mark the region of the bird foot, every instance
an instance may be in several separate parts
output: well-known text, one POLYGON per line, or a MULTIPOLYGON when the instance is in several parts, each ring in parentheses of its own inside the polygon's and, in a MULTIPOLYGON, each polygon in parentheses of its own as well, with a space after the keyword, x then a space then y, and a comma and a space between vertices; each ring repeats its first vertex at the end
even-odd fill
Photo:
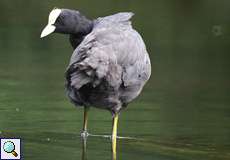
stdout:
POLYGON ((86 131, 82 131, 81 133, 81 137, 84 139, 86 139, 89 135, 90 134, 86 131))

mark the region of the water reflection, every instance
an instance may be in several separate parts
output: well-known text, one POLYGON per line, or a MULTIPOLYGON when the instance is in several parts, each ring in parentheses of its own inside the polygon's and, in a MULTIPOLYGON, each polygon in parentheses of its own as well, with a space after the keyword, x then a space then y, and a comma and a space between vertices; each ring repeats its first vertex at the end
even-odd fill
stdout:
MULTIPOLYGON (((154 75, 145 88, 138 100, 130 105, 126 112, 122 113, 119 125, 119 131, 121 135, 143 138, 145 140, 120 140, 117 149, 117 159, 130 160, 136 159, 147 160, 169 160, 212 159, 230 160, 230 102, 229 45, 230 41, 229 34, 229 28, 230 1, 179 1, 104 1, 70 0, 62 1, 54 5, 81 10, 90 17, 98 17, 121 11, 131 11, 136 12, 132 23, 142 34, 146 42, 153 64, 154 75)), ((52 1, 13 1, 1 0, 0 5, 1 11, 0 42, 0 136, 21 137, 24 141, 24 153, 25 159, 40 159, 44 160, 53 159, 85 159, 96 160, 111 159, 111 155, 109 138, 102 138, 90 135, 86 148, 81 148, 87 144, 82 143, 78 136, 78 131, 82 129, 82 112, 73 107, 66 99, 63 87, 63 74, 72 51, 65 36, 60 36, 42 41, 38 38, 44 21, 53 5, 52 1), (22 10, 25 4, 29 5, 28 10, 22 10)), ((90 128, 96 133, 109 133, 111 127, 110 114, 96 109, 92 109, 90 128)))
POLYGON ((117 144, 116 138, 114 139, 112 139, 112 145, 111 143, 112 149, 112 160, 116 160, 117 154, 116 155, 117 147, 116 142, 117 144))
MULTIPOLYGON (((139 138, 124 136, 117 136, 116 140, 121 140, 119 144, 115 144, 118 142, 114 140, 113 140, 111 135, 95 134, 90 134, 89 132, 87 137, 81 137, 81 158, 82 160, 86 160, 89 158, 86 156, 88 155, 89 156, 93 154, 89 153, 87 154, 87 143, 88 141, 88 144, 94 142, 96 141, 94 140, 102 140, 100 139, 109 140, 105 142, 107 143, 108 142, 110 143, 111 157, 112 160, 117 160, 117 146, 121 145, 123 142, 123 145, 128 142, 128 144, 135 143, 140 143, 145 142, 147 141, 141 138, 139 138)), ((101 143, 103 146, 107 146, 101 142, 103 141, 100 141, 100 145, 101 143)), ((108 154, 104 156, 106 157, 110 155, 108 154)), ((98 146, 99 148, 99 143, 98 146)))
POLYGON ((87 160, 87 138, 81 138, 82 144, 82 160, 87 160))
MULTIPOLYGON (((82 152, 81 159, 83 160, 87 160, 87 142, 88 138, 86 137, 81 137, 82 148, 82 152)), ((116 160, 117 159, 117 155, 116 151, 117 151, 116 145, 113 144, 117 142, 113 140, 114 141, 111 141, 111 148, 112 156, 112 160, 116 160)), ((107 138, 109 137, 111 139, 111 136, 105 135, 91 135, 94 136, 107 138)))

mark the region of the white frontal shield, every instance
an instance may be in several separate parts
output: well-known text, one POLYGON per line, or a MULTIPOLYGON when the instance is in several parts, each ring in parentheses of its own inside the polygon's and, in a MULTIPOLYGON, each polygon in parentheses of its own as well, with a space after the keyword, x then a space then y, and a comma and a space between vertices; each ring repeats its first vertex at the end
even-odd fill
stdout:
POLYGON ((41 34, 40 38, 42 38, 54 32, 56 28, 53 24, 54 24, 61 12, 61 9, 54 9, 50 12, 49 17, 48 23, 47 25, 43 30, 41 34))

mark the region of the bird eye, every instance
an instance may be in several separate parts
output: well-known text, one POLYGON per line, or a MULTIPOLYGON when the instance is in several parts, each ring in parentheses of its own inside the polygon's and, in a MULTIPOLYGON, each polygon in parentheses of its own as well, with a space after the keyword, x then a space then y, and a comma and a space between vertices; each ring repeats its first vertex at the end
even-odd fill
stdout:
POLYGON ((64 25, 64 16, 62 15, 60 15, 57 19, 55 23, 55 24, 64 25))

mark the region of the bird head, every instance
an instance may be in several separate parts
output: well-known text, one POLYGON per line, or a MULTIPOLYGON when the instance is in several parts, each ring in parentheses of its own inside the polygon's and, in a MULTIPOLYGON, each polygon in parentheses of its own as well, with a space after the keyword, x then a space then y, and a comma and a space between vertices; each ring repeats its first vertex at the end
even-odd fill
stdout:
POLYGON ((73 34, 77 34, 80 32, 85 32, 83 31, 87 29, 88 23, 89 25, 91 21, 82 16, 79 11, 72 10, 68 9, 63 9, 55 8, 49 13, 48 23, 44 29, 43 30, 40 37, 42 38, 52 33, 57 32, 55 33, 73 34))

